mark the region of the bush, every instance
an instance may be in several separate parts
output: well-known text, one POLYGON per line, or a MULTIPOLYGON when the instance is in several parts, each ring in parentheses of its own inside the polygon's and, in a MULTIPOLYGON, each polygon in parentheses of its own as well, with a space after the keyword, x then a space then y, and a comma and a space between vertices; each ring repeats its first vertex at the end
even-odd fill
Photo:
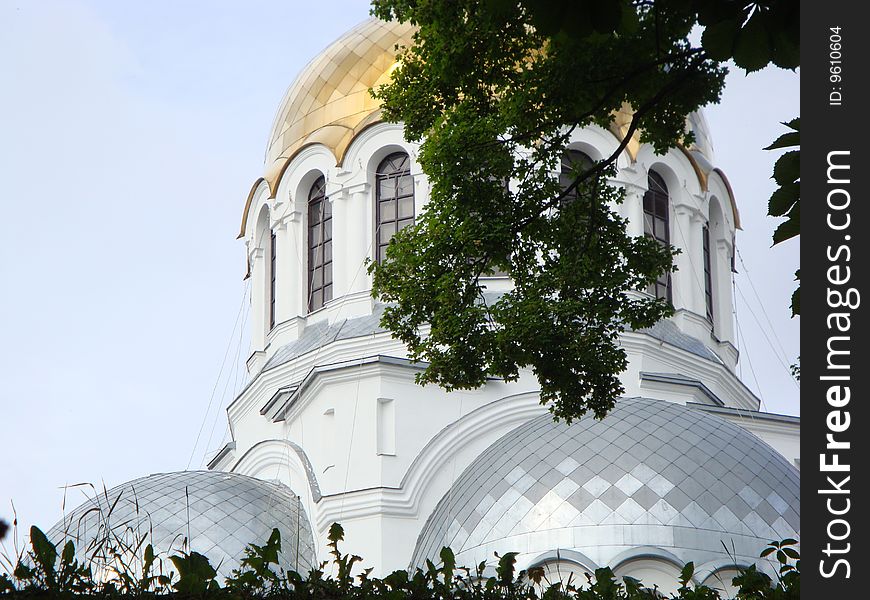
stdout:
MULTIPOLYGON (((495 576, 484 576, 484 562, 473 569, 457 567, 453 551, 442 548, 438 567, 428 560, 425 568, 409 572, 400 570, 381 578, 370 577, 371 569, 360 570, 361 557, 342 553, 338 547, 344 536, 341 525, 333 524, 329 533, 330 561, 323 563, 305 575, 285 571, 277 565, 281 545, 280 533, 276 528, 265 545, 249 544, 238 568, 220 586, 215 570, 206 557, 193 551, 178 553, 167 558, 175 569, 163 574, 162 557, 156 556, 151 545, 144 546, 141 572, 133 573, 121 570, 95 575, 91 566, 76 561, 74 543, 67 541, 60 552, 37 526, 31 528, 30 549, 17 559, 13 572, 0 575, 0 595, 14 597, 46 596, 61 597, 156 597, 161 596, 227 599, 270 598, 297 600, 649 600, 666 597, 629 576, 618 582, 610 568, 596 569, 595 576, 582 583, 546 580, 542 567, 516 572, 516 552, 499 556, 495 576), (332 573, 325 573, 331 562, 332 573)), ((741 600, 799 600, 800 560, 795 539, 771 543, 760 555, 764 557, 773 555, 780 566, 777 582, 753 566, 743 570, 732 582, 740 588, 737 598, 741 600)), ((690 583, 695 568, 690 562, 682 570, 679 591, 670 598, 685 600, 717 600, 721 597, 715 589, 690 583)))

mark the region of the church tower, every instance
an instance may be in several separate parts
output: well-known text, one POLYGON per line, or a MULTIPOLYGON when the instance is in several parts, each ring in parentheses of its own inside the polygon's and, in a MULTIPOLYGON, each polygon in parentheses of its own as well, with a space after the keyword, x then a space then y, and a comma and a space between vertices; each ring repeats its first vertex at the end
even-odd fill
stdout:
MULTIPOLYGON (((752 563, 769 540, 796 536, 799 526, 798 419, 759 412, 759 399, 738 379, 731 283, 735 233, 741 221, 726 174, 716 168, 709 128, 700 112, 687 117, 696 143, 660 155, 634 138, 619 157, 615 181, 627 190, 619 209, 633 235, 651 235, 679 248, 677 271, 646 292, 671 299, 676 314, 647 330, 626 332, 620 340, 630 362, 621 379, 627 394, 602 422, 587 416, 570 426, 554 422, 539 400, 539 385, 530 371, 511 384, 494 378, 478 390, 450 392, 413 382, 421 367, 408 360, 406 349, 378 324, 384 306, 372 297, 367 262, 381 260, 390 237, 424 211, 430 187, 417 161, 418 146, 404 140, 402 125, 385 122, 368 90, 388 81, 395 64, 395 46, 411 44, 412 26, 371 19, 354 28, 313 59, 289 88, 278 109, 266 151, 264 172, 253 184, 245 202, 240 230, 251 280, 252 326, 248 384, 227 409, 231 441, 208 463, 213 475, 278 486, 268 506, 288 506, 306 556, 301 565, 326 559, 326 535, 333 521, 344 525, 347 551, 358 554, 379 574, 438 561, 440 547, 452 546, 459 564, 474 565, 508 551, 519 552, 517 568, 538 565, 580 574, 604 565, 670 592, 683 563, 695 561, 697 582, 723 582, 739 566, 752 563)), ((628 114, 616 114, 611 128, 590 127, 572 134, 569 150, 596 161, 614 152, 627 128, 628 114)), ((511 288, 508 276, 485 278, 486 292, 495 295, 511 288)))

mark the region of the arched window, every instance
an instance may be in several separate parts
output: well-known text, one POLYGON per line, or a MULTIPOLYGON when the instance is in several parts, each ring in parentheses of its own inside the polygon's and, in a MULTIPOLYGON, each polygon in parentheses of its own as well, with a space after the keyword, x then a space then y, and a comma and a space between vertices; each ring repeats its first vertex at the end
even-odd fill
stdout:
POLYGON ((376 183, 376 257, 378 262, 382 262, 385 257, 385 252, 391 238, 397 231, 414 224, 414 181, 410 171, 410 161, 407 153, 399 152, 390 155, 383 160, 377 168, 376 183))
MULTIPOLYGON (((563 154, 559 182, 563 192, 572 184, 579 173, 587 170, 593 166, 594 162, 587 154, 579 150, 573 149, 569 149, 563 154)), ((573 188, 562 200, 563 205, 569 203, 577 198, 577 189, 573 188)))
POLYGON ((705 225, 702 230, 703 261, 705 294, 706 315, 708 320, 712 323, 714 321, 713 302, 712 268, 711 257, 709 227, 705 225))
POLYGON ((333 290, 332 253, 332 222, 331 205, 325 195, 325 178, 321 175, 313 185, 309 193, 308 204, 308 308, 310 312, 316 310, 332 299, 333 290))
MULTIPOLYGON (((651 171, 648 177, 648 188, 643 198, 644 226, 644 233, 666 246, 670 246, 669 197, 667 186, 664 180, 658 173, 651 171)), ((670 271, 661 275, 656 282, 649 287, 648 292, 661 299, 672 302, 672 288, 670 271)))
POLYGON ((577 588, 588 585, 588 577, 594 577, 594 570, 587 568, 580 564, 568 560, 560 559, 549 560, 537 566, 542 572, 542 581, 544 589, 558 583, 562 584, 563 589, 569 584, 577 588))
POLYGON ((269 252, 269 300, 270 304, 269 313, 269 329, 274 328, 276 321, 276 274, 277 270, 276 265, 276 235, 273 229, 270 233, 269 252))

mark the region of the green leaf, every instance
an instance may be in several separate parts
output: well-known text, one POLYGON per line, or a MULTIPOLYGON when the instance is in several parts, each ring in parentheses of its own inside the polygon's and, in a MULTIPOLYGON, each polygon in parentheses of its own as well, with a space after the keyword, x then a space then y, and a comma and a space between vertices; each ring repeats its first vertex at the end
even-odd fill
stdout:
POLYGON ((686 563, 681 572, 680 578, 680 582, 682 587, 686 587, 691 579, 694 573, 694 563, 690 561, 691 562, 686 563))
POLYGON ((772 37, 773 46, 772 57, 772 62, 777 66, 784 69, 797 69, 800 65, 800 49, 799 45, 795 45, 784 32, 779 32, 772 37))
POLYGON ((74 544, 72 540, 68 540, 64 546, 61 556, 61 563, 64 565, 70 565, 73 561, 75 554, 75 549, 74 544))
POLYGON ((618 29, 622 21, 622 2, 614 0, 593 0, 587 4, 590 13, 592 25, 595 30, 600 33, 610 33, 618 29))
POLYGON ((337 523, 333 523, 330 527, 328 535, 328 540, 334 544, 340 541, 344 541, 344 531, 341 525, 337 523))
POLYGON ((800 198, 800 183, 788 183, 774 191, 770 198, 768 214, 774 217, 781 217, 790 211, 794 205, 800 198))
POLYGON ((764 148, 764 150, 771 150, 800 145, 800 137, 799 132, 789 132, 782 135, 770 145, 764 148))
POLYGON ((799 179, 800 175, 800 151, 796 150, 784 153, 774 164, 773 179, 782 187, 799 179))
POLYGON ((506 585, 512 582, 514 577, 517 552, 507 552, 499 560, 497 568, 497 573, 500 584, 506 585))
POLYGON ((173 586, 178 592, 190 594, 199 594, 211 588, 217 574, 206 556, 196 552, 191 552, 186 555, 171 556, 170 559, 178 570, 179 574, 179 581, 173 586))
POLYGON ((782 223, 778 226, 773 235, 773 245, 780 243, 799 235, 800 231, 799 220, 791 219, 782 223))
POLYGON ((734 60, 737 65, 743 68, 748 72, 759 70, 768 64, 771 58, 770 40, 760 12, 757 10, 737 35, 734 47, 734 60))
POLYGON ((455 556, 451 548, 447 547, 443 547, 440 552, 440 556, 442 563, 442 572, 444 576, 444 580, 445 584, 448 584, 452 578, 456 565, 455 556))
POLYGON ((702 45, 712 59, 723 61, 728 60, 733 56, 736 39, 739 30, 738 26, 738 22, 736 18, 732 18, 717 22, 706 27, 702 35, 702 45))
POLYGON ((30 540, 35 560, 42 569, 46 576, 52 576, 55 571, 55 565, 57 558, 57 549, 40 529, 36 526, 32 526, 30 530, 30 540))
POLYGON ((800 316, 800 285, 794 292, 792 296, 791 302, 792 316, 800 316))

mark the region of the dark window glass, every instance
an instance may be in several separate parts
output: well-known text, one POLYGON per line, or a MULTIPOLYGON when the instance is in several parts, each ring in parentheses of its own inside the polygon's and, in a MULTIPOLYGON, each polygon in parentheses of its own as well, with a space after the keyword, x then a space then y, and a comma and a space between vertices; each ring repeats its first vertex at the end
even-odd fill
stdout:
MULTIPOLYGON (((579 150, 569 149, 564 154, 561 161, 560 182, 561 189, 564 191, 573 183, 575 178, 579 173, 587 170, 593 166, 594 162, 588 155, 579 150)), ((577 198, 577 191, 576 188, 567 193, 562 202, 568 203, 577 198)))
MULTIPOLYGON (((644 234, 655 239, 665 246, 670 246, 669 205, 669 198, 667 186, 663 179, 658 173, 650 172, 648 179, 648 189, 643 198, 644 224, 644 234)), ((659 298, 672 302, 672 285, 670 272, 666 272, 660 276, 656 282, 649 287, 647 291, 659 298)))
POLYGON ((332 261, 333 257, 332 246, 332 223, 331 204, 325 196, 325 180, 322 175, 313 185, 309 193, 308 208, 308 305, 309 312, 316 310, 332 299, 332 261))
POLYGON ((269 265, 270 291, 269 295, 270 309, 269 316, 270 329, 274 327, 276 319, 276 235, 274 231, 270 231, 269 258, 269 265))
POLYGON ((713 292, 712 277, 711 258, 709 228, 705 225, 702 230, 703 234, 703 238, 702 242, 703 246, 704 274, 706 313, 708 319, 712 324, 713 320, 713 292))
POLYGON ((382 161, 377 169, 376 184, 376 260, 381 263, 385 257, 386 248, 395 232, 414 223, 414 182, 410 170, 410 161, 408 155, 404 153, 394 153, 382 161))

